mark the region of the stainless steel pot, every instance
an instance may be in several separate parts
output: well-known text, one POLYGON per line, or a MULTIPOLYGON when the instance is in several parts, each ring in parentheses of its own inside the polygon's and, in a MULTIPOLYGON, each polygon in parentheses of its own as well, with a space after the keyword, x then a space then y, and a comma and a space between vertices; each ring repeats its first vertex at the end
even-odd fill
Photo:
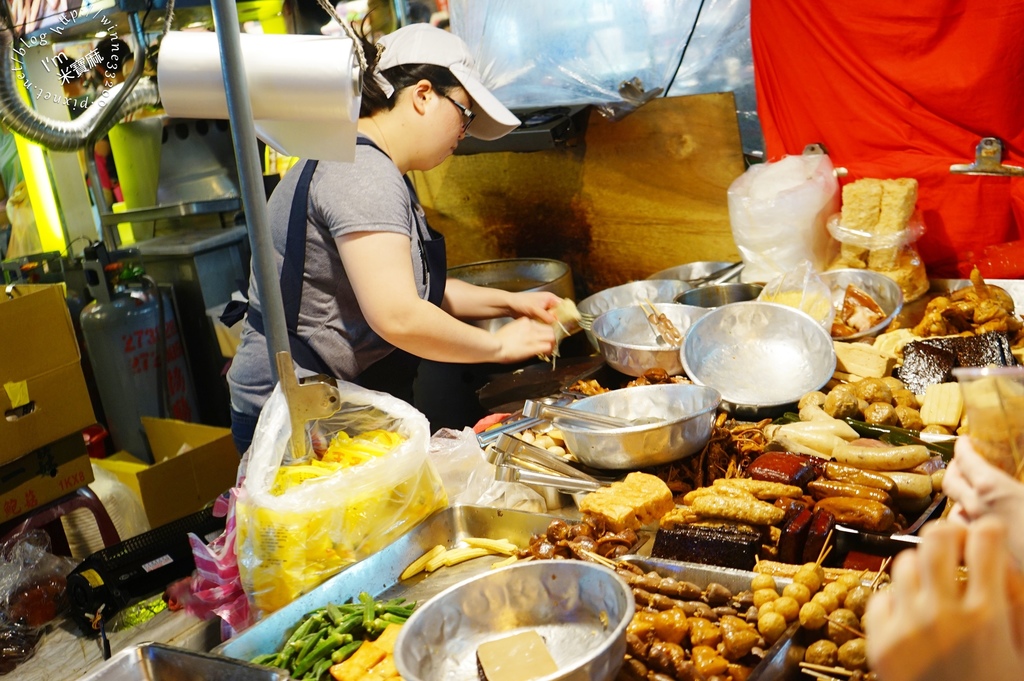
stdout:
MULTIPOLYGON (((449 268, 447 272, 448 277, 464 281, 471 284, 513 292, 530 291, 549 291, 561 297, 575 299, 571 268, 567 263, 552 259, 530 258, 516 258, 476 262, 449 268)), ((511 318, 504 317, 488 320, 481 320, 473 323, 487 330, 494 331, 509 322, 511 318)))

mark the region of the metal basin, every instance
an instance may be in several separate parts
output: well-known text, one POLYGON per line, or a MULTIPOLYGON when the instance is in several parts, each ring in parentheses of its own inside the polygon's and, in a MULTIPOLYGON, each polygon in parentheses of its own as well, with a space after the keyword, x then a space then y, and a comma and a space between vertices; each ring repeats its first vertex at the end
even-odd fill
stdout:
MULTIPOLYGON (((589 296, 577 304, 578 312, 592 320, 604 313, 614 309, 632 306, 645 299, 655 303, 672 303, 677 295, 691 288, 690 284, 678 279, 668 279, 660 280, 649 279, 630 282, 603 290, 589 296)), ((596 350, 600 349, 593 333, 584 325, 588 339, 596 350)))
POLYGON ((821 389, 835 372, 836 358, 829 332, 807 314, 793 308, 777 304, 760 302, 744 302, 723 306, 710 311, 693 325, 684 340, 682 359, 686 372, 695 383, 716 388, 722 395, 723 407, 742 416, 767 416, 782 412, 796 404, 804 393, 821 389))
POLYGON ((890 324, 902 308, 904 300, 901 288, 895 281, 883 274, 871 270, 861 269, 840 269, 823 272, 819 275, 831 289, 833 305, 837 310, 841 310, 847 286, 851 284, 861 289, 871 296, 886 315, 885 319, 865 331, 848 336, 843 336, 841 340, 850 340, 877 335, 890 324))
MULTIPOLYGON (((670 375, 681 375, 684 371, 679 352, 681 346, 657 341, 657 335, 640 306, 633 305, 611 310, 597 317, 593 322, 592 329, 598 348, 608 364, 621 373, 637 377, 647 370, 660 367, 670 375)), ((695 321, 709 311, 703 308, 672 303, 655 304, 658 313, 663 313, 684 336, 695 321)))
MULTIPOLYGON (((447 272, 447 277, 461 280, 471 284, 513 292, 532 291, 548 291, 565 298, 575 299, 571 268, 566 262, 550 259, 528 258, 517 258, 476 262, 449 268, 447 272)), ((507 317, 476 321, 471 323, 493 332, 512 320, 507 317)))
POLYGON ((156 643, 145 643, 136 645, 122 650, 84 677, 81 681, 158 681, 163 679, 177 681, 202 681, 215 679, 219 681, 288 681, 288 673, 283 670, 254 665, 243 661, 217 655, 197 652, 156 643))
POLYGON ((656 272, 648 276, 647 279, 678 279, 684 281, 702 278, 724 269, 733 264, 732 262, 722 261, 698 261, 679 265, 656 272))
POLYGON ((394 657, 398 673, 408 681, 474 681, 478 679, 476 650, 483 643, 530 630, 539 632, 558 668, 557 672, 543 677, 537 681, 577 680, 612 681, 622 666, 626 649, 625 631, 636 609, 631 589, 612 571, 597 564, 580 561, 546 560, 515 564, 480 575, 452 586, 420 606, 402 628, 395 645, 394 657))
POLYGON ((702 386, 683 384, 661 384, 620 389, 582 399, 570 405, 571 409, 638 421, 653 420, 657 422, 624 428, 600 430, 577 426, 558 420, 554 422, 562 432, 568 449, 579 461, 594 468, 615 470, 636 469, 674 461, 701 451, 710 438, 715 415, 722 397, 718 390, 702 386))
POLYGON ((733 303, 755 300, 760 294, 763 287, 757 284, 739 283, 723 283, 725 284, 710 285, 691 289, 676 296, 675 302, 686 305, 692 305, 707 308, 714 308, 733 303))

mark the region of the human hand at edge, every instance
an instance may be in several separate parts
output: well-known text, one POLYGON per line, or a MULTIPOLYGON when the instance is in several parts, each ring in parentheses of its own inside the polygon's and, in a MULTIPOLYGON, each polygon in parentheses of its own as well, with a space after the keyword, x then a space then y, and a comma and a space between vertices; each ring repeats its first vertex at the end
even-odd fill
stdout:
MULTIPOLYGON (((956 503, 950 514, 950 519, 961 523, 975 521, 985 516, 994 516, 1002 520, 1008 528, 1024 528, 1024 485, 987 461, 976 450, 968 437, 960 437, 955 446, 955 457, 949 465, 943 480, 943 491, 956 503)), ((1024 534, 1016 530, 1008 538, 1009 551, 1019 566, 1024 566, 1024 534)))
POLYGON ((990 681, 1018 681, 1024 668, 1024 602, 1021 595, 1022 577, 1013 565, 1006 547, 1007 527, 995 517, 986 517, 967 527, 947 522, 932 523, 922 531, 922 541, 917 549, 901 552, 894 561, 890 586, 870 599, 865 617, 869 666, 885 681, 955 681, 983 677, 990 681), (957 572, 963 558, 969 577, 966 587, 957 583, 957 572))
POLYGON ((538 322, 526 317, 521 317, 500 327, 495 333, 500 342, 499 356, 496 361, 503 363, 512 363, 532 358, 541 355, 551 355, 555 348, 555 334, 552 325, 538 322))

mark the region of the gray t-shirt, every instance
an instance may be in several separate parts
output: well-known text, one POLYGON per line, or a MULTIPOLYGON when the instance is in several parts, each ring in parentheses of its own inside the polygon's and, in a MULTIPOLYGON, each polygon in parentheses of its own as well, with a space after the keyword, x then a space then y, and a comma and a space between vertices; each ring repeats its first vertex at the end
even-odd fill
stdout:
MULTIPOLYGON (((395 232, 411 237, 410 257, 420 298, 426 299, 429 285, 419 245, 428 232, 421 208, 412 206, 408 189, 398 169, 386 155, 373 147, 357 145, 354 164, 321 161, 312 177, 307 205, 307 234, 302 296, 297 331, 332 370, 335 379, 351 380, 395 349, 371 329, 359 307, 333 238, 357 232, 395 232)), ((266 338, 251 327, 246 319, 240 344, 227 376, 234 410, 256 416, 273 389, 266 338)), ((304 160, 287 173, 268 201, 268 213, 277 272, 281 272, 291 205, 304 160)), ((262 313, 255 277, 250 278, 249 304, 262 313)))

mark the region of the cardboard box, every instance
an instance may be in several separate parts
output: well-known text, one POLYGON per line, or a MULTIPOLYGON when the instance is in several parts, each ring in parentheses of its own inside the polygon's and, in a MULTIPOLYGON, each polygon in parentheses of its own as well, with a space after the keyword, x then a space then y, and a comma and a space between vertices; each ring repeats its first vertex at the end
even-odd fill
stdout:
POLYGON ((83 437, 76 432, 0 467, 0 523, 19 517, 42 505, 66 495, 92 482, 94 478, 83 437))
POLYGON ((234 485, 240 460, 228 429, 189 423, 175 420, 141 417, 148 438, 155 463, 149 466, 126 452, 120 452, 108 458, 95 460, 96 464, 113 473, 139 495, 151 527, 156 528, 199 510, 234 485), (181 451, 187 445, 187 451, 181 451))
POLYGON ((82 370, 79 349, 61 285, 18 285, 0 294, 0 386, 0 464, 10 462, 74 432, 81 441, 81 430, 96 422, 82 370))

